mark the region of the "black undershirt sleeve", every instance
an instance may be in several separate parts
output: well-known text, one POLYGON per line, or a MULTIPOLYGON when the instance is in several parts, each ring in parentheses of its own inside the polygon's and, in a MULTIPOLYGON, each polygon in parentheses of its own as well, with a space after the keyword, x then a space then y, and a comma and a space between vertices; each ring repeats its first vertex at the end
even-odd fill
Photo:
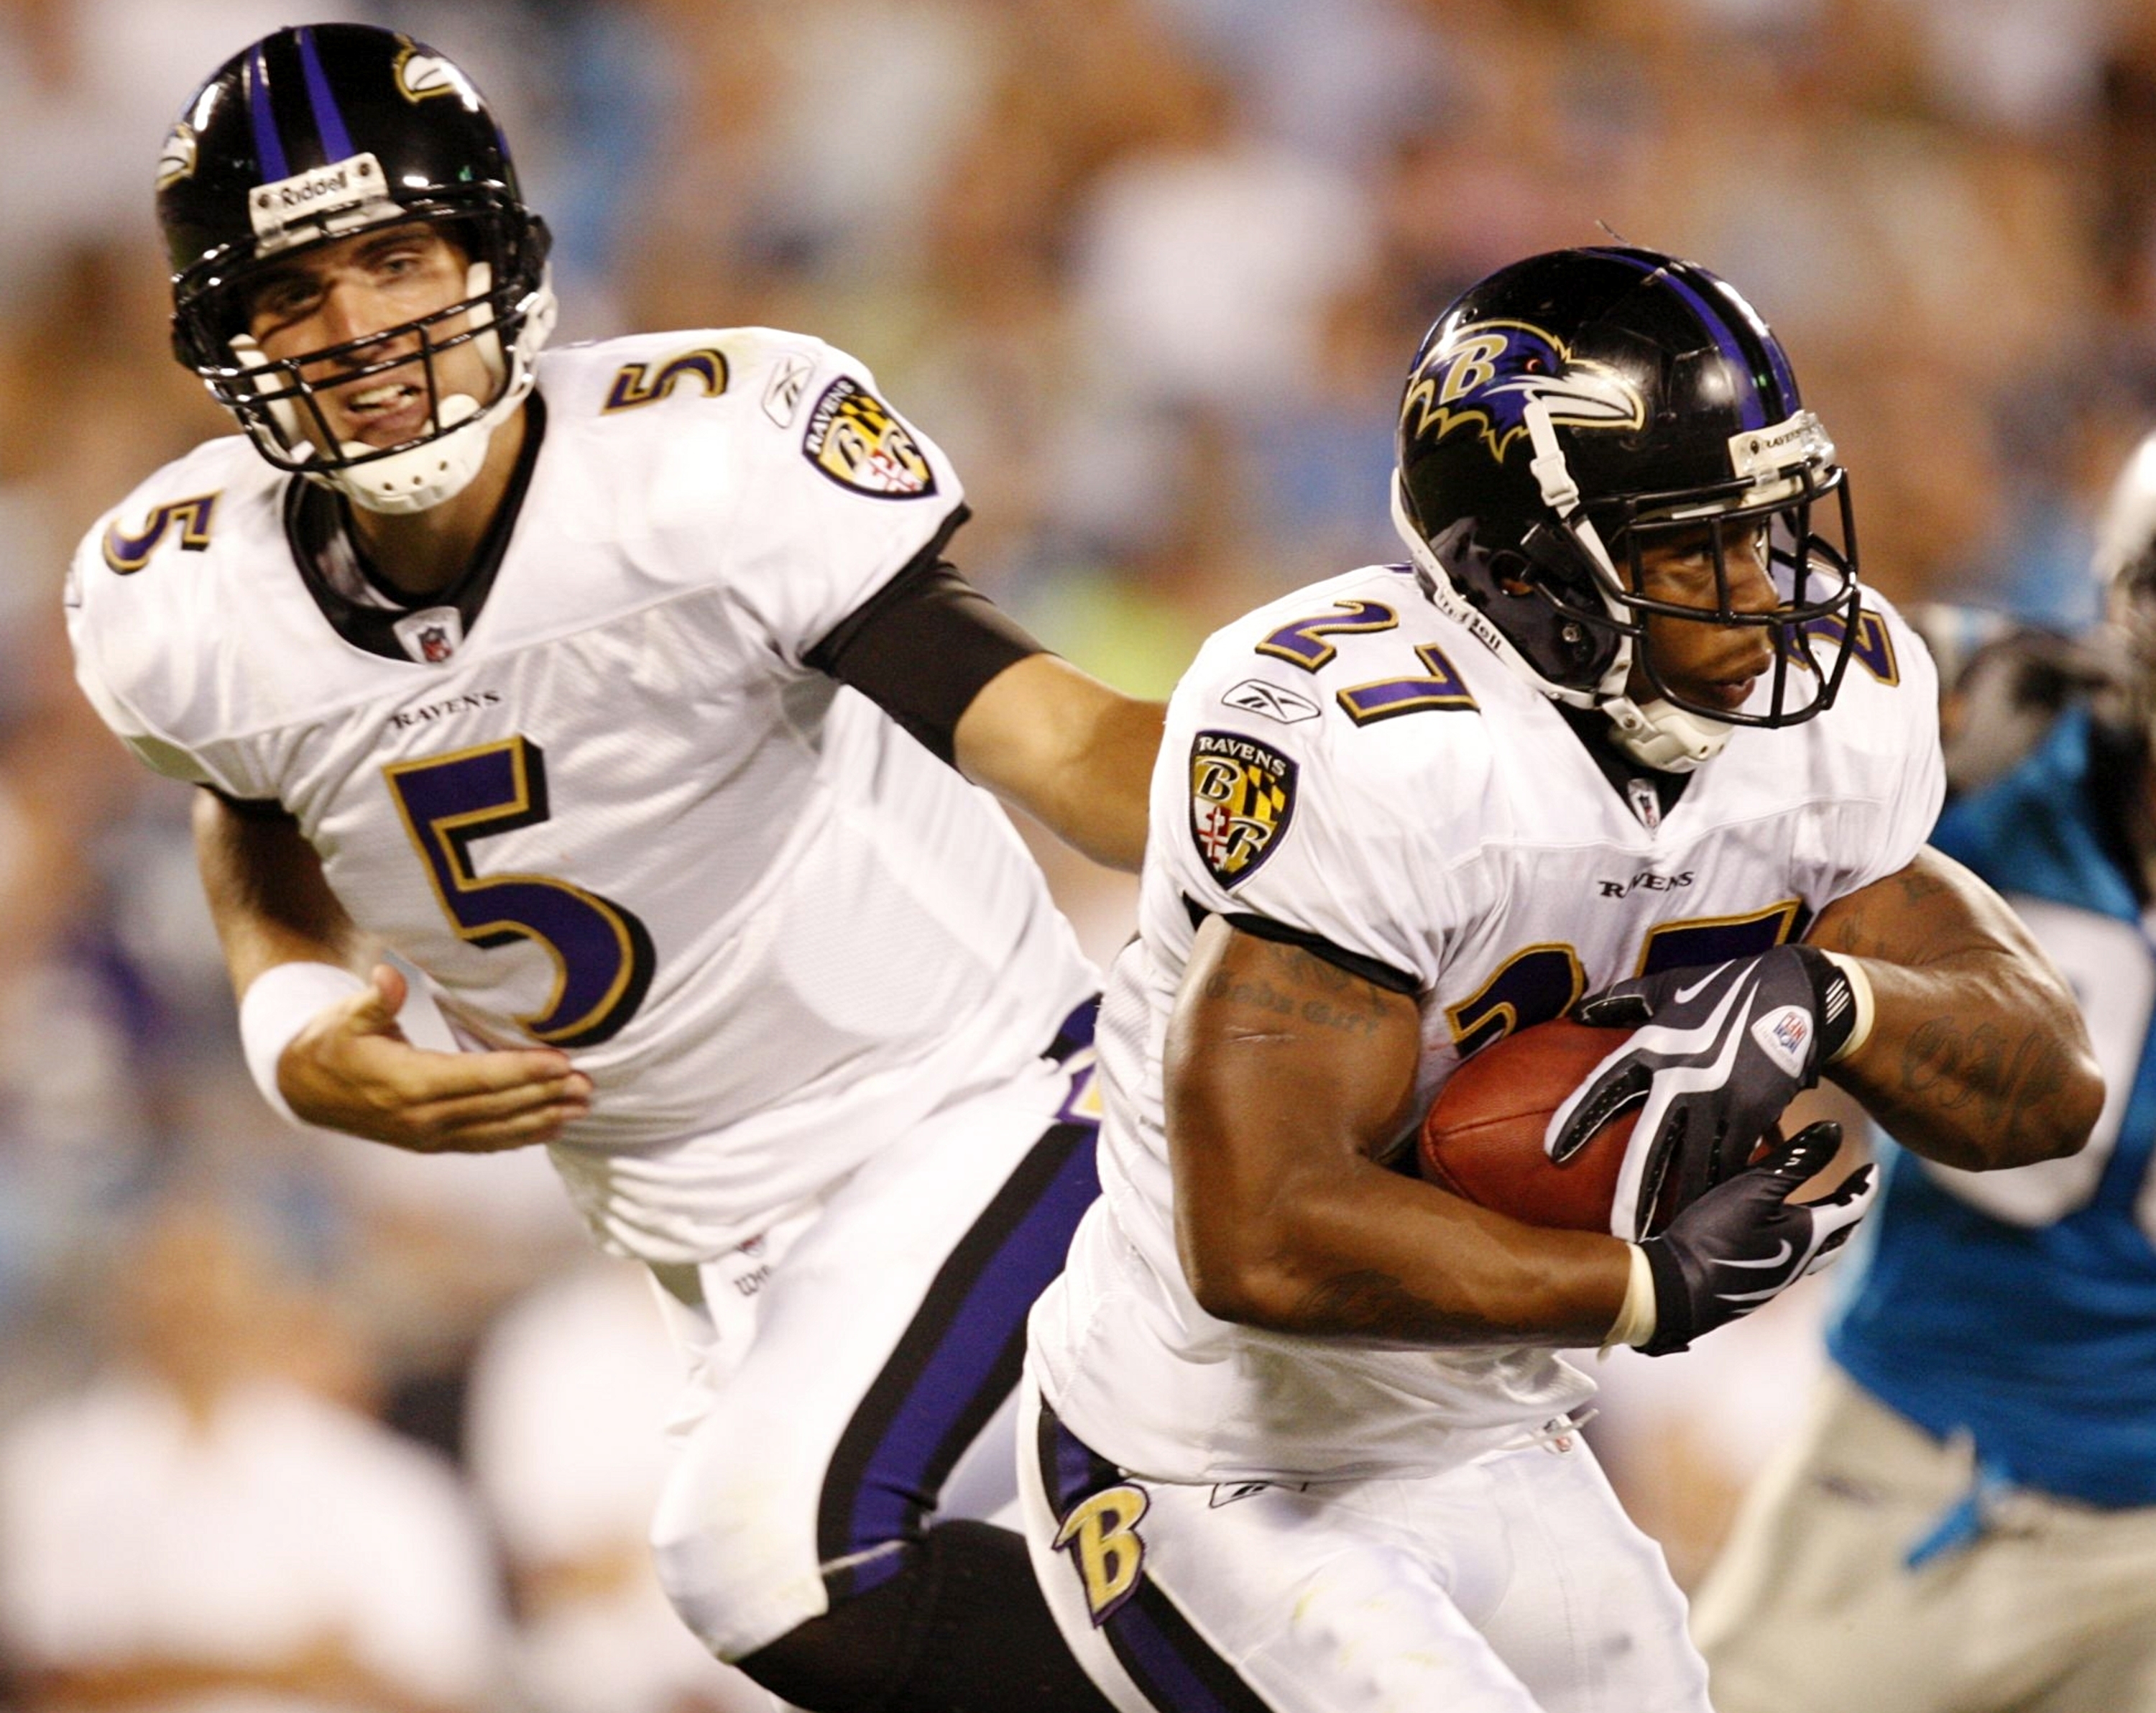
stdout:
POLYGON ((953 735, 958 721, 984 686, 1015 661, 1046 651, 942 558, 942 551, 963 512, 909 563, 809 651, 804 662, 870 697, 901 727, 947 764, 953 762, 953 735))
MULTIPOLYGON (((1381 989, 1412 998, 1420 994, 1422 985, 1419 979, 1362 954, 1350 951, 1319 935, 1254 913, 1220 912, 1230 926, 1256 939, 1295 946, 1346 972, 1357 976, 1381 989)), ((1183 904, 1194 927, 1199 926, 1211 912, 1186 895, 1183 904)))
POLYGON ((295 823, 295 819, 280 801, 275 798, 255 799, 237 797, 213 785, 203 784, 199 787, 216 798, 239 819, 257 823, 295 823))

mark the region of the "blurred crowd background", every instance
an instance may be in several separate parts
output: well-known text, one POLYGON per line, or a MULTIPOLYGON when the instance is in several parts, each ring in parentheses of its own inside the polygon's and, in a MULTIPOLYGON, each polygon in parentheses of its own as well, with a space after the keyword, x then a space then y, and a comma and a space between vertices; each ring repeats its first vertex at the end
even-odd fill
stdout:
MULTIPOLYGON (((403 28, 463 63, 501 111, 531 201, 554 226, 565 339, 752 322, 814 332, 866 360, 894 403, 953 455, 977 512, 954 556, 1055 647, 1127 689, 1163 693, 1210 627, 1285 589, 1395 553, 1383 505, 1394 403, 1419 333, 1460 286, 1519 254, 1614 235, 1691 256, 1735 280, 1776 327, 1852 472, 1866 574, 1896 599, 1978 602, 2070 627, 2094 612, 2087 546, 2094 499, 2156 409, 2156 10, 2135 0, 633 0, 352 3, 338 15, 403 28)), ((280 1126, 248 1083, 186 836, 187 793, 131 764, 76 695, 58 609, 74 541, 141 476, 229 424, 167 354, 166 280, 149 193, 159 142, 194 84, 255 35, 304 18, 283 0, 11 0, 0 12, 0 1685, 21 1706, 355 1707, 682 1713, 767 1705, 700 1656, 654 1602, 639 1544, 667 1402, 667 1355, 634 1271, 593 1255, 536 1155, 432 1161, 280 1126)), ((1718 1539, 1731 1492, 1787 1422, 1814 1366, 1815 1301, 1799 1295, 1673 1364, 1612 1364, 1598 1439, 1630 1501, 1689 1580, 1718 1539)), ((1129 887, 1049 851, 1052 877, 1098 956, 1128 932, 1129 887)))

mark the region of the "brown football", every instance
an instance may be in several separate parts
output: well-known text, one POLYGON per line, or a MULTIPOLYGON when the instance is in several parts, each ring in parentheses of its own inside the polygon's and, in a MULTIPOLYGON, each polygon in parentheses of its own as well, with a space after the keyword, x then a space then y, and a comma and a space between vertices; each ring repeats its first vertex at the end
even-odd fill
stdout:
POLYGON ((1552 1162, 1543 1150, 1543 1137, 1551 1114, 1606 1057, 1625 1045, 1628 1031, 1594 1028, 1562 1019, 1521 1030, 1465 1060, 1443 1087, 1423 1121, 1419 1142, 1420 1172, 1427 1181, 1483 1206, 1537 1226, 1607 1232, 1617 1173, 1638 1112, 1635 1107, 1608 1123, 1563 1166, 1552 1162))

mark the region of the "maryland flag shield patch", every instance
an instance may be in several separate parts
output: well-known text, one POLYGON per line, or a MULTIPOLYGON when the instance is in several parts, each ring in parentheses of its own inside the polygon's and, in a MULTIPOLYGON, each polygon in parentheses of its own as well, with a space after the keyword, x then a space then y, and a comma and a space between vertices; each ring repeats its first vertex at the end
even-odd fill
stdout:
POLYGON ((850 378, 840 376, 823 392, 811 414, 803 443, 803 455, 829 479, 850 490, 876 498, 914 498, 936 492, 934 472, 909 430, 884 403, 850 378))
POLYGON ((1199 854, 1215 881, 1230 889, 1247 878, 1271 855, 1290 821, 1293 810, 1297 770, 1296 761, 1268 745, 1236 733, 1204 730, 1194 738, 1190 761, 1192 832, 1199 854))

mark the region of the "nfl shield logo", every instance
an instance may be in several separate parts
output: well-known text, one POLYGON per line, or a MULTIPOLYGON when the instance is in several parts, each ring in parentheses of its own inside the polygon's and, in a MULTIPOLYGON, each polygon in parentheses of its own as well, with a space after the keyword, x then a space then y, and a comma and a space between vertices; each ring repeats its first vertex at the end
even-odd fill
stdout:
POLYGON ((1296 761, 1268 745, 1230 732, 1200 732, 1194 740, 1190 762, 1192 834, 1208 870, 1223 887, 1232 887, 1249 877, 1276 846, 1291 817, 1296 778, 1296 761))
POLYGON ((1659 795, 1651 782, 1635 776, 1627 781, 1625 795, 1631 810, 1642 826, 1650 831, 1658 828, 1661 819, 1661 805, 1659 795))
POLYGON ((442 664, 452 659, 464 640, 461 615, 454 607, 441 606, 422 610, 401 618, 392 628, 411 659, 424 664, 442 664))

